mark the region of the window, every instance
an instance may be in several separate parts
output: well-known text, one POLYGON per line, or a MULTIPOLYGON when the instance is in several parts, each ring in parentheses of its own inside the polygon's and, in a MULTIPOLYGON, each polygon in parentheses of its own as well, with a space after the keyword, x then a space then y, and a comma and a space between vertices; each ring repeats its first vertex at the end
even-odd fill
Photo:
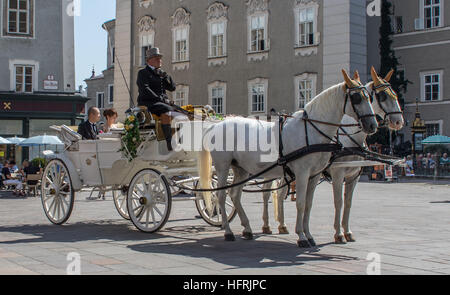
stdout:
POLYGON ((402 33, 403 31, 403 20, 402 16, 395 16, 395 17, 392 22, 393 26, 393 32, 397 34, 402 33))
MULTIPOLYGON (((226 36, 228 17, 228 6, 220 2, 215 2, 210 5, 207 11, 207 22, 209 38, 208 45, 208 50, 209 58, 224 58, 226 55, 226 36)), ((209 61, 210 64, 215 62, 209 61)))
POLYGON ((146 35, 141 35, 141 51, 140 56, 141 54, 141 65, 145 66, 146 64, 146 56, 147 50, 148 50, 153 47, 154 41, 154 35, 152 34, 148 34, 146 35))
POLYGON ((314 9, 312 8, 305 8, 307 9, 302 9, 300 10, 299 21, 299 44, 300 46, 304 46, 313 45, 314 43, 314 9))
POLYGON ((441 135, 441 131, 440 124, 439 122, 434 123, 435 122, 431 123, 427 123, 425 124, 426 128, 426 137, 428 137, 436 135, 441 135))
POLYGON ((423 96, 423 100, 426 101, 436 101, 441 100, 441 88, 442 90, 441 83, 442 83, 441 78, 441 73, 424 73, 426 74, 422 74, 423 96))
POLYGON ((298 111, 298 109, 304 109, 307 104, 315 97, 316 93, 316 88, 317 74, 309 73, 305 73, 294 78, 294 83, 296 90, 296 103, 295 107, 298 111))
MULTIPOLYGON (((319 10, 319 5, 316 1, 312 0, 307 3, 303 1, 298 1, 294 8, 295 24, 295 47, 297 48, 310 46, 314 45, 318 45, 320 38, 320 34, 318 31, 317 21, 319 10)), ((302 53, 302 50, 296 50, 296 54, 302 53)))
POLYGON ((262 78, 257 78, 248 82, 249 100, 249 114, 256 113, 264 113, 267 111, 268 101, 268 79, 262 78))
POLYGON ((22 92, 29 93, 33 92, 33 66, 28 66, 16 65, 15 68, 15 91, 18 92, 22 92))
POLYGON ((188 59, 188 29, 186 28, 177 28, 179 29, 175 29, 175 61, 179 62, 182 61, 187 61, 188 59))
POLYGON ((267 49, 266 42, 266 16, 264 15, 260 15, 258 16, 252 16, 251 19, 251 30, 250 51, 253 52, 263 51, 267 49))
POLYGON ((424 22, 425 28, 431 28, 440 27, 441 25, 441 0, 423 0, 424 2, 424 22))
POLYGON ((28 0, 7 0, 7 33, 15 35, 26 35, 30 34, 31 28, 30 24, 32 19, 31 15, 32 9, 32 1, 28 0))
MULTIPOLYGON (((155 46, 154 42, 155 28, 155 24, 156 20, 150 15, 146 15, 137 20, 137 25, 139 33, 139 44, 138 51, 136 55, 139 57, 136 61, 137 65, 146 66, 146 54, 147 50, 155 46)), ((115 48, 113 48, 113 52, 115 52, 115 48)), ((114 57, 113 62, 114 64, 114 57)))
POLYGON ((299 84, 299 95, 298 108, 303 110, 307 103, 308 103, 312 100, 313 96, 312 81, 310 80, 301 80, 299 84))
MULTIPOLYGON (((172 17, 172 23, 173 45, 173 63, 184 62, 189 62, 189 41, 190 19, 190 14, 183 8, 178 8, 175 12, 172 17)), ((176 68, 176 65, 173 66, 176 68)))
POLYGON ((112 50, 112 58, 111 61, 112 59, 112 64, 116 63, 115 62, 115 47, 113 47, 112 50))
POLYGON ((210 39, 210 57, 220 57, 225 55, 225 22, 221 22, 217 23, 212 23, 210 26, 210 30, 211 34, 210 39))
POLYGON ((97 95, 97 106, 99 109, 103 109, 104 107, 104 93, 102 92, 98 92, 97 95))
POLYGON ((252 86, 252 112, 264 112, 265 108, 265 92, 264 85, 260 84, 259 84, 252 86))
POLYGON ((175 104, 181 107, 182 106, 184 106, 188 104, 188 97, 189 91, 188 86, 177 86, 177 91, 176 89, 174 100, 175 104))
POLYGON ((108 100, 109 104, 113 104, 114 100, 114 85, 108 85, 108 100))

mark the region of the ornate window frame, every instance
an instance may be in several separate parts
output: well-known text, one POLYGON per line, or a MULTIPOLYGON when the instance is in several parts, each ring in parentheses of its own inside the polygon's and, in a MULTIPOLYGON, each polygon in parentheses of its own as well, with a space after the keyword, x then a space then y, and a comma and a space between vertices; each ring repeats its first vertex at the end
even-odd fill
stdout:
MULTIPOLYGON (((301 94, 300 87, 300 82, 305 81, 311 81, 311 101, 317 94, 317 73, 310 73, 306 72, 295 76, 294 79, 295 99, 295 104, 294 109, 296 110, 300 110, 299 103, 301 94)), ((305 106, 308 102, 310 101, 305 101, 305 106)))
POLYGON ((227 111, 226 112, 227 92, 227 83, 222 81, 215 81, 208 84, 208 102, 211 107, 213 107, 213 97, 212 95, 213 89, 220 88, 224 89, 223 90, 222 112, 223 113, 217 113, 220 114, 225 115, 227 111))
POLYGON ((220 2, 215 2, 208 7, 207 12, 207 19, 208 41, 208 65, 211 66, 226 64, 227 58, 227 37, 228 15, 228 6, 220 2), (223 24, 224 29, 223 38, 223 54, 219 56, 213 55, 212 50, 212 26, 216 24, 223 24))
POLYGON ((311 54, 317 55, 318 51, 318 46, 320 43, 320 33, 318 30, 319 3, 315 0, 296 0, 294 7, 295 29, 295 42, 294 46, 295 50, 295 55, 308 56, 313 55, 311 54), (307 45, 300 45, 300 12, 306 9, 313 9, 314 13, 313 25, 314 43, 307 45))
POLYGON ((260 61, 264 59, 268 59, 268 53, 270 50, 269 25, 269 10, 268 8, 269 4, 269 0, 247 0, 246 4, 247 6, 247 49, 248 61, 260 61), (263 16, 265 21, 264 33, 265 45, 265 49, 260 51, 251 51, 252 43, 252 18, 263 16))
POLYGON ((248 81, 248 111, 249 115, 267 114, 268 104, 268 87, 269 81, 267 78, 263 78, 259 77, 248 81), (264 106, 262 111, 253 111, 253 87, 258 85, 262 85, 264 89, 264 106))
POLYGON ((173 46, 172 53, 172 58, 173 70, 186 70, 189 68, 190 56, 190 18, 191 14, 184 8, 180 7, 174 13, 171 17, 172 21, 172 42, 173 46), (186 56, 185 60, 177 60, 176 55, 176 32, 181 29, 182 30, 186 30, 186 56))
POLYGON ((143 63, 145 59, 145 53, 143 49, 144 47, 149 46, 154 47, 155 43, 156 19, 149 15, 144 15, 146 16, 141 17, 137 23, 138 31, 139 41, 138 66, 145 66, 145 62, 143 63))

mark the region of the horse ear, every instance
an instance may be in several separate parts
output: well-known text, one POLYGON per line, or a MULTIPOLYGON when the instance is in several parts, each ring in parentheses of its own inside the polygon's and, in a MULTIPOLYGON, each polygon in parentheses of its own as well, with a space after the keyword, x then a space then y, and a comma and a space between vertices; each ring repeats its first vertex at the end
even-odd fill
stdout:
POLYGON ((346 69, 342 69, 343 76, 346 84, 348 88, 352 88, 354 87, 354 83, 353 82, 345 70, 346 69))
POLYGON ((394 73, 394 69, 391 69, 391 70, 386 76, 384 80, 388 82, 390 81, 394 73))
POLYGON ((354 74, 354 76, 353 80, 355 80, 359 82, 361 82, 360 76, 358 70, 356 70, 354 74))
POLYGON ((380 86, 378 85, 382 84, 378 75, 374 67, 372 65, 371 70, 371 74, 374 85, 375 86, 380 86))

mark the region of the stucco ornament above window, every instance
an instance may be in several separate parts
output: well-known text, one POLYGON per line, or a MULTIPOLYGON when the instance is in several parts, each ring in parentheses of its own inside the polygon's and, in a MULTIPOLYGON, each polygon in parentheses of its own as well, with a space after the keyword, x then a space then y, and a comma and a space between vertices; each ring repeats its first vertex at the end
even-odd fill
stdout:
POLYGON ((248 14, 251 15, 258 12, 264 12, 268 10, 268 4, 269 0, 247 0, 247 4, 246 2, 248 8, 247 11, 248 14))
POLYGON ((212 20, 223 19, 227 19, 228 15, 228 6, 224 5, 223 3, 217 2, 209 6, 209 7, 207 11, 207 19, 208 21, 212 20))
POLYGON ((142 7, 146 8, 151 7, 149 6, 153 4, 153 0, 139 0, 139 6, 142 7))
POLYGON ((183 8, 178 8, 172 16, 172 21, 173 27, 181 26, 185 25, 189 25, 190 21, 190 15, 192 15, 183 8))
POLYGON ((312 4, 317 4, 317 0, 296 0, 296 4, 294 5, 298 6, 312 4))
POLYGON ((155 24, 156 20, 152 17, 147 15, 145 16, 143 16, 138 22, 138 26, 139 32, 147 32, 154 31, 155 29, 155 24))

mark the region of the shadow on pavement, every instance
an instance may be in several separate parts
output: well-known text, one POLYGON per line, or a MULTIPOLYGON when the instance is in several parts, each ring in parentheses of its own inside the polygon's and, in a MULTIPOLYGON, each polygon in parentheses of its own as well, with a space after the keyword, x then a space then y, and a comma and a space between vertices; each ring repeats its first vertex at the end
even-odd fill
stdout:
POLYGON ((206 258, 222 264, 230 266, 230 269, 243 267, 258 268, 299 265, 313 261, 344 261, 357 260, 357 258, 343 255, 335 255, 321 254, 320 249, 333 243, 322 244, 310 249, 301 249, 294 243, 280 239, 275 234, 271 240, 263 240, 264 236, 255 234, 255 240, 250 241, 242 240, 237 234, 235 242, 224 242, 223 233, 216 228, 208 226, 167 226, 161 232, 153 234, 147 234, 137 231, 132 224, 124 221, 110 220, 96 222, 85 222, 70 224, 64 226, 44 225, 0 226, 0 232, 8 232, 24 234, 32 237, 21 239, 3 239, 0 244, 13 245, 31 243, 61 242, 65 243, 76 242, 90 242, 110 240, 115 242, 126 241, 136 242, 135 244, 126 246, 133 251, 151 254, 164 254, 184 256, 198 258, 206 258))

